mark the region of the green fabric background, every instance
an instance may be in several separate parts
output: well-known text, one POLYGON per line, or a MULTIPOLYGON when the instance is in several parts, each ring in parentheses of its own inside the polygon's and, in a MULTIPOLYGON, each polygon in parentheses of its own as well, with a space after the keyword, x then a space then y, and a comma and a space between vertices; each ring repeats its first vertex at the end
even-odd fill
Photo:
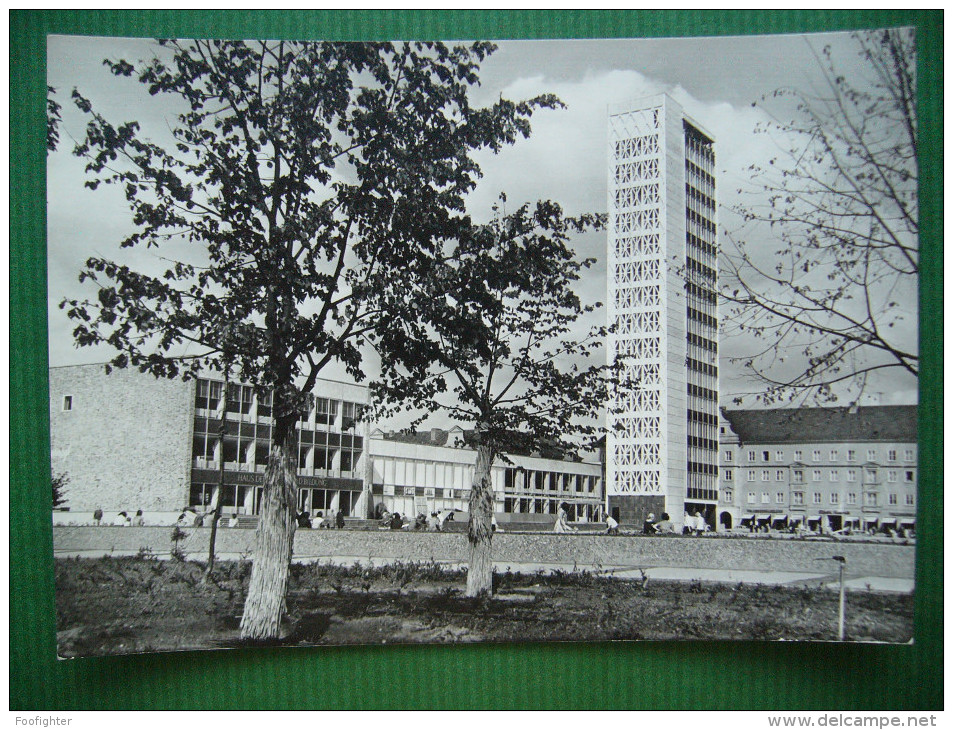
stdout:
POLYGON ((11 88, 10 387, 10 709, 653 709, 941 709, 943 704, 942 365, 942 11, 784 11, 688 12, 666 11, 145 11, 10 11, 11 88), (919 105, 921 168, 921 345, 920 468, 915 646, 740 643, 638 643, 327 648, 201 652, 57 661, 49 494, 45 226, 45 36, 50 33, 157 37, 306 38, 352 39, 636 37, 825 31, 916 24, 919 44, 919 105))

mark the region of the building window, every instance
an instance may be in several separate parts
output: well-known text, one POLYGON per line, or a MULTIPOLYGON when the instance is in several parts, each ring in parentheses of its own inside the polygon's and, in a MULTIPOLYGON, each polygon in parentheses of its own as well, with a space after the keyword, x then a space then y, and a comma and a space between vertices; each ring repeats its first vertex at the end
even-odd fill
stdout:
POLYGON ((800 450, 795 450, 794 453, 794 461, 802 461, 802 451, 800 450))
POLYGON ((782 492, 777 492, 776 495, 776 503, 781 504, 785 503, 784 502, 784 493, 782 492))
POLYGON ((783 481, 784 479, 784 471, 782 470, 776 470, 776 481, 783 481))
POLYGON ((821 470, 817 469, 816 469, 812 471, 812 481, 817 482, 821 481, 821 470))
POLYGON ((867 450, 867 461, 875 461, 876 459, 876 451, 872 449, 868 449, 870 450, 867 450))
POLYGON ((769 479, 770 475, 768 470, 762 470, 761 473, 761 481, 765 482, 770 480, 769 479))
POLYGON ((895 449, 891 449, 889 450, 888 451, 888 461, 893 462, 897 461, 897 452, 895 449))
POLYGON ((196 386, 195 408, 199 409, 216 410, 218 409, 224 383, 211 381, 204 379, 198 379, 196 386))
POLYGON ((730 488, 725 488, 722 493, 722 500, 729 503, 733 502, 733 490, 730 488))
POLYGON ((865 469, 865 483, 876 483, 877 478, 877 474, 876 470, 872 469, 865 469))
POLYGON ((856 470, 850 468, 847 472, 847 476, 846 481, 849 482, 856 482, 856 470))
POLYGON ((725 461, 728 462, 732 462, 733 460, 733 452, 729 450, 725 452, 725 461))
POLYGON ((864 496, 865 497, 864 502, 866 506, 877 506, 878 502, 878 496, 876 492, 866 492, 864 496))
POLYGON ((905 478, 905 483, 914 483, 914 470, 907 470, 904 472, 905 478))
POLYGON ((756 452, 752 450, 748 450, 748 462, 752 462, 756 461, 756 452))
POLYGON ((894 469, 887 472, 887 481, 891 483, 897 482, 897 473, 894 469))
POLYGON ((813 495, 813 503, 816 504, 821 504, 822 500, 822 494, 819 492, 814 492, 813 495))
POLYGON ((839 480, 839 472, 836 470, 831 469, 829 475, 829 481, 834 482, 840 481, 839 480))
POLYGON ((803 483, 804 479, 803 471, 799 470, 793 470, 793 483, 803 483))
POLYGON ((898 503, 897 494, 895 493, 890 493, 888 496, 888 504, 891 505, 897 505, 898 503))
POLYGON ((748 470, 747 473, 747 482, 751 482, 755 481, 755 471, 753 470, 748 470))
POLYGON ((775 452, 775 460, 779 462, 783 462, 783 451, 779 450, 775 452))
POLYGON ((762 454, 762 461, 765 462, 769 462, 770 460, 770 455, 769 451, 763 451, 762 454))
POLYGON ((852 492, 848 492, 847 497, 847 503, 848 505, 852 505, 856 504, 856 493, 852 492))
POLYGON ((756 496, 755 492, 748 492, 747 495, 747 503, 750 504, 754 504, 756 501, 756 496))
POLYGON ((725 469, 724 472, 724 480, 729 481, 733 481, 733 470, 731 469, 725 469))
POLYGON ((798 505, 803 505, 804 501, 804 492, 793 492, 792 494, 793 500, 793 504, 798 505))
POLYGON ((765 491, 766 492, 762 492, 761 497, 761 503, 764 504, 768 504, 770 501, 770 497, 769 493, 765 491))
POLYGON ((72 409, 73 398, 70 394, 63 397, 63 404, 62 411, 71 411, 72 409))
POLYGON ((812 451, 812 460, 815 462, 819 462, 821 459, 821 454, 820 450, 816 449, 812 451))
POLYGON ((904 451, 904 459, 906 462, 910 462, 914 461, 914 451, 909 449, 904 451))
POLYGON ((905 495, 905 504, 908 506, 913 506, 914 504, 914 495, 910 494, 906 494, 908 495, 905 495))
POLYGON ((852 449, 851 449, 847 451, 847 460, 850 462, 854 462, 856 459, 856 451, 852 449))
POLYGON ((831 450, 829 455, 830 461, 837 461, 839 457, 839 453, 838 450, 831 450))
POLYGON ((839 495, 836 493, 831 493, 830 496, 830 504, 835 505, 839 504, 839 495))

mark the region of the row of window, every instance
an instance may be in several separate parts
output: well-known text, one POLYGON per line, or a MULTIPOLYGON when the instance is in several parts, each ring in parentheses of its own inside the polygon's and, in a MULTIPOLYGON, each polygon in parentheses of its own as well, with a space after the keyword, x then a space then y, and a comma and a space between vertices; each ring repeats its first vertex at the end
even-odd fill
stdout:
MULTIPOLYGON (((864 497, 864 505, 869 506, 879 506, 879 496, 877 492, 865 492, 864 497)), ((793 491, 791 495, 791 504, 796 505, 805 505, 805 493, 801 491, 793 491)), ((887 504, 891 506, 897 506, 900 502, 900 495, 889 492, 887 504)), ((811 503, 815 505, 823 505, 823 493, 813 491, 811 503)), ((751 505, 759 503, 756 492, 748 491, 745 503, 751 505)), ((845 503, 849 505, 857 504, 857 492, 847 492, 845 503)), ((775 504, 786 504, 786 496, 784 492, 775 492, 774 499, 775 504)), ((840 505, 840 495, 836 493, 829 493, 828 504, 835 505, 840 505)), ((771 504, 771 493, 763 491, 760 496, 760 504, 771 504)), ((904 502, 905 506, 915 506, 915 498, 913 494, 904 494, 904 502)), ((725 489, 722 493, 724 502, 733 502, 733 490, 725 489)))
MULTIPOLYGON (((878 470, 871 469, 864 469, 865 483, 877 483, 878 470)), ((791 479, 793 483, 805 483, 805 474, 803 470, 796 469, 791 471, 791 479)), ((903 482, 910 484, 915 483, 915 470, 903 470, 903 482)), ((899 473, 895 470, 887 470, 887 483, 896 483, 899 479, 899 473)), ((857 482, 857 470, 849 468, 846 472, 846 482, 857 482)), ((774 481, 786 481, 786 470, 779 469, 775 471, 774 481)), ((829 471, 828 482, 839 482, 840 472, 833 469, 829 471)), ((811 481, 816 482, 822 481, 822 470, 812 470, 811 481)), ((723 469, 722 475, 725 481, 732 481, 734 477, 732 469, 723 469)), ((761 470, 760 475, 760 481, 764 482, 771 481, 769 470, 761 470)), ((757 481, 755 470, 747 470, 746 481, 751 482, 757 481)))
POLYGON ((697 334, 689 332, 687 336, 687 340, 689 345, 700 347, 713 353, 717 353, 717 343, 714 341, 697 334))
POLYGON ((689 232, 690 233, 686 233, 686 241, 688 245, 693 247, 713 258, 717 256, 717 249, 714 244, 707 242, 703 239, 689 232))
MULTIPOLYGON (((356 403, 319 397, 308 394, 300 410, 301 421, 318 425, 332 425, 336 423, 339 410, 342 416, 342 427, 345 431, 361 420, 363 405, 356 403)), ((258 417, 270 417, 272 413, 272 393, 256 397, 253 388, 247 385, 229 384, 226 397, 226 412, 245 415, 249 415, 255 406, 258 417)), ((200 378, 196 387, 195 408, 214 412, 219 409, 224 383, 200 378)))
POLYGON ((716 281, 716 273, 714 269, 701 263, 690 257, 686 257, 686 264, 688 272, 699 274, 712 281, 716 281))
POLYGON ((688 368, 695 371, 709 376, 716 377, 718 376, 718 369, 716 366, 701 362, 689 357, 686 361, 688 368))
POLYGON ((517 468, 506 468, 504 474, 504 489, 511 491, 526 489, 532 489, 540 491, 569 491, 593 493, 596 489, 598 477, 584 475, 521 469, 517 468))
MULTIPOLYGON (((765 463, 773 461, 784 462, 784 451, 778 450, 773 452, 763 449, 760 453, 760 461, 765 463)), ((916 459, 914 449, 905 449, 903 453, 903 461, 912 462, 916 459)), ((898 462, 898 449, 889 449, 886 453, 888 462, 898 462)), ((866 449, 866 460, 872 462, 877 461, 878 453, 877 449, 866 449)), ((759 461, 759 452, 755 450, 747 450, 747 459, 749 463, 759 461)), ((857 460, 857 449, 846 449, 846 460, 851 463, 857 460)), ((835 462, 840 459, 840 449, 831 449, 828 453, 829 461, 835 462)), ((822 459, 822 449, 813 449, 812 454, 812 461, 819 463, 822 459)), ((793 462, 803 461, 803 450, 793 450, 793 462)), ((733 452, 729 449, 724 455, 726 463, 733 461, 733 452)))

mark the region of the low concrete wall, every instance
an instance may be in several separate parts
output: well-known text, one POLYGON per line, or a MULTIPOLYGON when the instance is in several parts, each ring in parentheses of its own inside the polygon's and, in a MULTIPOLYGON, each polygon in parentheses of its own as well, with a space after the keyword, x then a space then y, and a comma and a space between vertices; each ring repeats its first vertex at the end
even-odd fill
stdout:
MULTIPOLYGON (((583 567, 690 567, 732 570, 812 572, 835 572, 830 558, 835 555, 847 557, 849 574, 913 579, 914 573, 914 545, 808 541, 779 539, 661 537, 498 533, 493 540, 493 559, 499 563, 561 565, 583 567)), ((457 533, 337 530, 297 530, 294 551, 297 558, 323 557, 366 561, 370 559, 429 560, 457 562, 467 560, 466 535, 457 533)), ((146 547, 158 554, 170 552, 171 527, 55 527, 53 533, 56 554, 129 554, 146 547)), ((223 528, 218 531, 217 550, 223 556, 253 555, 255 530, 223 528)), ((205 559, 210 528, 183 528, 188 536, 180 545, 191 559, 205 559)))

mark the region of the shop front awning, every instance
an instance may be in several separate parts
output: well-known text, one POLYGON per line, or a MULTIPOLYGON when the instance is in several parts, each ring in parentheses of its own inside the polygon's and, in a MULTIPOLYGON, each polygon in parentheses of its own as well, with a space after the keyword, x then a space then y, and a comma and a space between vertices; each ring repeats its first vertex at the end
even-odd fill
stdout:
POLYGON ((774 515, 772 518, 772 522, 787 522, 789 518, 788 515, 782 514, 780 515, 774 515))
POLYGON ((772 515, 758 515, 757 517, 757 521, 760 522, 765 522, 770 521, 773 519, 772 515))
POLYGON ((749 521, 755 518, 753 514, 743 514, 740 519, 743 521, 749 521))
POLYGON ((809 516, 807 519, 808 522, 819 522, 822 516, 818 515, 813 515, 815 516, 809 516))

